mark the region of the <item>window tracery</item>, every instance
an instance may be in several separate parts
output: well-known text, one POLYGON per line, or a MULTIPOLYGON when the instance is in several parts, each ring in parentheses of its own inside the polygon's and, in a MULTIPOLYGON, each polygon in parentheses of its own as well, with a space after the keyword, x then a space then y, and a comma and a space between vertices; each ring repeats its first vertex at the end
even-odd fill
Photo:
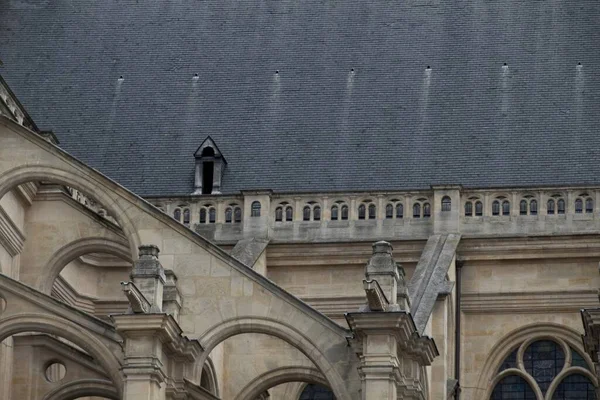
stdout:
POLYGON ((347 220, 348 218, 348 207, 344 201, 342 200, 336 200, 331 208, 331 219, 332 221, 343 220, 347 220))
POLYGON ((431 215, 431 208, 430 204, 426 198, 418 198, 420 199, 416 199, 413 205, 413 218, 429 218, 431 215))
POLYGON ((404 210, 403 204, 401 200, 397 199, 390 199, 386 206, 385 213, 385 219, 399 219, 403 218, 404 210))
POLYGON ((282 202, 276 207, 275 212, 275 220, 276 222, 280 222, 284 221, 289 222, 293 220, 293 209, 291 205, 286 201, 285 201, 283 202, 282 202))
POLYGON ((303 211, 303 221, 320 221, 321 219, 321 208, 319 204, 314 201, 310 201, 304 206, 303 211))
POLYGON ((225 210, 225 223, 233 223, 233 222, 237 223, 241 222, 241 207, 234 203, 228 205, 228 206, 225 210))
MULTIPOLYGON (((205 204, 200 208, 199 217, 199 223, 201 224, 205 224, 209 223, 212 224, 216 222, 216 208, 211 204, 205 204)), ((226 218, 227 216, 227 209, 226 211, 226 218)))

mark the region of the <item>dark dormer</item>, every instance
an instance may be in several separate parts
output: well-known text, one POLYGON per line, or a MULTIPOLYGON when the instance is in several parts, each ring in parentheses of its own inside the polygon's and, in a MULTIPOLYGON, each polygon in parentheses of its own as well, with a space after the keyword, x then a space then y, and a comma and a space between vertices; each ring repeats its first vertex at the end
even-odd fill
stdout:
POLYGON ((222 154, 210 136, 208 136, 196 151, 194 155, 196 161, 195 170, 195 189, 192 195, 209 194, 221 194, 221 181, 224 169, 227 163, 222 154))

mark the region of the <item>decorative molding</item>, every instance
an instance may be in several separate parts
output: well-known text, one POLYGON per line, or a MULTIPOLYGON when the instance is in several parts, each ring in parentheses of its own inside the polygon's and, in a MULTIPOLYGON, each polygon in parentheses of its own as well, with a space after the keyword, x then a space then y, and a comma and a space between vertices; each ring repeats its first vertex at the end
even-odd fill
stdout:
POLYGON ((516 312, 525 313, 532 313, 547 312, 551 313, 562 312, 578 312, 583 308, 593 308, 598 306, 598 292, 595 290, 583 290, 579 291, 551 291, 529 292, 485 293, 461 293, 461 310, 465 313, 512 313, 516 312))
POLYGON ((78 293, 60 274, 55 281, 52 290, 52 296, 73 307, 102 319, 107 319, 109 315, 114 314, 126 313, 129 305, 127 300, 98 299, 93 297, 83 295, 78 293))
POLYGON ((3 207, 0 206, 0 243, 7 251, 13 257, 21 253, 26 238, 24 234, 12 220, 3 207))

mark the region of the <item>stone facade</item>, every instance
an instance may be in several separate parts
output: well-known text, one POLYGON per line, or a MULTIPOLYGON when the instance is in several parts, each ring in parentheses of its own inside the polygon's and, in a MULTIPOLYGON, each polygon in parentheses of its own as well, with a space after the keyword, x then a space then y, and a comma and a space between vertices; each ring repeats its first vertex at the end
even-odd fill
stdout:
POLYGON ((600 187, 580 187, 469 190, 456 186, 436 186, 421 192, 328 193, 276 193, 252 190, 233 196, 215 194, 142 199, 67 154, 38 132, 18 103, 4 100, 0 121, 0 398, 10 400, 100 398, 133 400, 200 399, 299 399, 309 387, 325 387, 341 400, 418 399, 485 400, 506 377, 519 377, 529 384, 536 399, 550 399, 568 376, 582 377, 596 391, 599 338, 597 323, 600 245, 600 187), (552 342, 564 356, 564 366, 546 383, 536 381, 524 361, 532 345, 552 342), (500 368, 513 352, 516 361, 507 368, 500 368))

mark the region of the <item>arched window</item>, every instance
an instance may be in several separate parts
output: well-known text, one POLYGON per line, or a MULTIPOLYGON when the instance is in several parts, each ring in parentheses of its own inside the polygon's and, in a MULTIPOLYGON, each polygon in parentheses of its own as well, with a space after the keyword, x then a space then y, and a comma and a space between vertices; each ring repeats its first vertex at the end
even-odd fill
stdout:
POLYGON ((527 215, 527 212, 528 204, 526 200, 521 200, 520 203, 520 215, 527 215))
POLYGON ((396 218, 399 219, 403 218, 403 205, 402 203, 398 203, 397 205, 396 203, 396 218))
POLYGON ((321 210, 320 206, 316 205, 318 206, 314 206, 313 211, 313 220, 316 221, 320 221, 321 217, 321 210))
POLYGON ((551 215, 555 214, 555 202, 553 199, 549 199, 547 203, 547 214, 551 215))
POLYGON ((347 205, 343 205, 341 209, 341 219, 344 220, 348 220, 348 216, 349 212, 348 212, 349 210, 347 205))
POLYGON ((289 207, 286 207, 286 213, 285 211, 286 217, 286 221, 293 221, 293 208, 291 206, 287 206, 289 207))
POLYGON ((469 201, 465 203, 465 216, 472 216, 473 214, 473 203, 469 201))
POLYGON ((386 219, 393 219, 394 215, 394 208, 392 204, 387 204, 386 207, 386 219))
POLYGON ((593 213, 594 206, 592 198, 587 198, 586 201, 586 213, 593 213))
POLYGON ((448 196, 444 196, 441 201, 441 210, 442 212, 446 212, 451 211, 451 198, 448 196))
POLYGON ((258 201, 254 201, 251 205, 251 217, 260 217, 261 213, 261 203, 258 201))
POLYGON ((369 219, 376 219, 376 207, 374 204, 370 204, 368 208, 368 215, 369 219))
POLYGON ((483 214, 483 205, 481 201, 476 201, 475 206, 475 215, 478 216, 482 216, 483 214))
POLYGON ((575 213, 582 213, 583 211, 583 202, 581 198, 577 198, 575 201, 575 213))
POLYGON ((590 372, 588 376, 593 376, 590 366, 580 353, 560 339, 553 340, 542 339, 531 342, 525 342, 511 352, 501 364, 498 373, 511 368, 529 374, 534 380, 533 387, 520 376, 515 373, 508 375, 499 381, 493 389, 491 400, 506 400, 519 399, 536 400, 535 390, 539 389, 545 397, 555 400, 597 400, 595 393, 596 389, 593 382, 582 372, 581 368, 590 372), (565 365, 569 357, 572 361, 570 365, 565 365), (556 387, 552 393, 547 393, 551 387, 556 387))
POLYGON ((207 217, 207 212, 205 208, 201 208, 200 212, 199 221, 202 224, 206 223, 207 217))
POLYGON ((232 223, 233 211, 231 207, 227 207, 225 211, 225 223, 232 223))
POLYGON ((423 206, 423 218, 429 218, 431 215, 431 208, 429 203, 424 203, 423 206))
POLYGON ((530 215, 537 215, 538 211, 538 205, 536 200, 531 200, 529 204, 530 215))
POLYGON ((275 221, 277 222, 281 222, 283 219, 283 208, 281 207, 277 207, 275 210, 275 221))
POLYGON ((498 200, 494 200, 494 201, 492 204, 492 215, 494 216, 498 216, 500 213, 500 203, 498 200))
POLYGON ((330 389, 320 385, 314 384, 308 384, 304 389, 299 398, 299 400, 335 400, 335 397, 333 393, 330 389))
POLYGON ((311 211, 310 206, 305 206, 303 209, 303 221, 310 221, 311 211))
POLYGON ((242 211, 240 207, 235 207, 234 210, 234 221, 237 223, 241 222, 242 218, 242 211))
POLYGON ((173 213, 173 218, 179 222, 181 222, 181 209, 177 208, 176 208, 173 213))
POLYGON ((420 218, 421 216, 421 207, 420 203, 415 203, 413 206, 413 218, 420 218))
POLYGON ((563 199, 559 199, 557 202, 557 213, 560 214, 565 214, 565 202, 563 199))
POLYGON ((502 204, 502 215, 506 216, 510 215, 510 204, 506 199, 502 204))
POLYGON ((183 223, 187 225, 191 224, 190 223, 190 212, 189 208, 185 208, 183 211, 183 223))
POLYGON ((360 204, 358 208, 358 219, 362 219, 364 220, 366 216, 366 208, 364 204, 360 204))
POLYGON ((337 205, 333 205, 331 209, 331 220, 334 221, 338 220, 339 216, 338 214, 339 210, 337 205))
POLYGON ((215 223, 216 221, 216 210, 214 207, 210 207, 209 210, 209 223, 215 223))

